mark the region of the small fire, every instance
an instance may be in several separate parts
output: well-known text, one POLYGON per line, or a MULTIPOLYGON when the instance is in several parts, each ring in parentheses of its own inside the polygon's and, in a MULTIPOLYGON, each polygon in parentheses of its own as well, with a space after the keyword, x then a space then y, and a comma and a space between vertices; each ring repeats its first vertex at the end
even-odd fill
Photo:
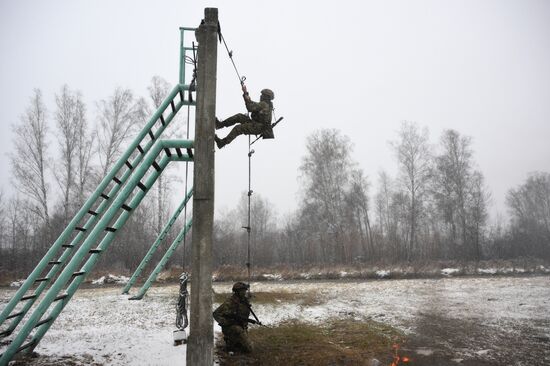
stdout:
POLYGON ((401 362, 405 363, 410 362, 410 358, 405 356, 400 357, 398 353, 399 347, 399 345, 394 343, 392 347, 394 351, 393 360, 390 366, 399 366, 397 365, 401 362))

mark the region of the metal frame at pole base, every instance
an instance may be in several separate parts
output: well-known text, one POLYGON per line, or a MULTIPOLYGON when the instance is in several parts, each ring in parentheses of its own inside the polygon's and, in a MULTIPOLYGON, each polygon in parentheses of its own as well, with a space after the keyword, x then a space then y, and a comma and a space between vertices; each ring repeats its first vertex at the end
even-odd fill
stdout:
POLYGON ((190 219, 183 228, 178 235, 166 252, 155 268, 151 273, 149 277, 136 295, 128 299, 131 300, 141 300, 154 281, 155 282, 158 275, 162 270, 174 252, 179 246, 183 240, 185 236, 190 229, 192 224, 192 219, 190 219))
POLYGON ((215 127, 217 55, 218 10, 214 8, 205 8, 205 17, 195 34, 198 41, 197 94, 195 130, 194 181, 195 190, 193 200, 193 219, 191 283, 190 330, 186 355, 187 365, 200 366, 213 366, 213 343, 212 290, 212 242, 214 207, 215 159, 215 147, 214 143, 215 127))
MULTIPOLYGON (((156 251, 183 210, 186 206, 191 197, 193 192, 193 188, 191 188, 179 206, 173 214, 151 247, 148 251, 124 288, 121 294, 128 294, 129 290, 134 284, 141 273, 145 267, 149 262, 151 258, 156 251)), ((138 298, 131 298, 132 300, 138 298)))

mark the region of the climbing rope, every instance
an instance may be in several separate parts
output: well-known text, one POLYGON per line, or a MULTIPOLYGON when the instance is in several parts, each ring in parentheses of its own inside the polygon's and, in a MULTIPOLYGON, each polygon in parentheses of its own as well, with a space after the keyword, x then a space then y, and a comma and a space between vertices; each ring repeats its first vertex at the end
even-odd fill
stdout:
MULTIPOLYGON (((179 279, 180 283, 179 295, 176 307, 176 319, 175 324, 177 329, 174 333, 174 345, 178 345, 186 342, 186 338, 185 329, 188 325, 187 309, 188 303, 188 295, 187 286, 189 275, 185 270, 186 239, 187 235, 184 235, 183 240, 182 269, 182 273, 179 279)), ((189 91, 188 96, 189 102, 187 105, 187 115, 186 138, 189 141, 190 110, 190 106, 193 100, 192 93, 196 88, 196 75, 197 66, 196 62, 195 45, 193 41, 193 57, 185 56, 185 63, 194 65, 192 80, 189 86, 189 91)), ((188 193, 188 174, 189 164, 186 160, 185 169, 185 192, 188 193)), ((187 222, 187 204, 184 207, 184 226, 187 222)))
POLYGON ((238 78, 241 85, 241 86, 244 85, 244 81, 246 81, 246 77, 244 76, 241 77, 239 72, 233 59, 233 51, 229 49, 221 31, 221 26, 219 22, 218 23, 218 37, 221 44, 223 42, 229 57, 231 61, 238 78))
POLYGON ((251 147, 251 135, 248 135, 248 193, 247 191, 248 199, 248 203, 247 226, 242 227, 247 230, 247 258, 246 267, 247 265, 249 291, 250 293, 251 271, 251 230, 252 232, 251 223, 251 200, 253 192, 251 188, 251 172, 252 174, 251 166, 252 156, 255 151, 251 147))
MULTIPOLYGON (((189 102, 187 106, 187 118, 186 135, 186 139, 189 140, 190 112, 190 104, 193 100, 192 93, 196 88, 197 66, 195 48, 195 44, 193 41, 192 45, 193 53, 193 57, 186 56, 185 62, 194 66, 193 71, 193 75, 192 80, 190 84, 189 91, 189 102)), ((182 269, 183 271, 185 268, 186 239, 187 235, 184 234, 183 241, 182 269)), ((187 160, 185 163, 185 192, 188 193, 188 171, 189 163, 187 160)), ((184 210, 184 226, 187 222, 187 205, 185 205, 184 210)))
MULTIPOLYGON (((187 282, 189 277, 188 273, 183 272, 179 279, 180 283, 179 298, 176 307, 176 322, 175 324, 178 331, 184 331, 188 324, 187 310, 188 300, 187 282)), ((176 344, 180 340, 176 340, 176 344)), ((181 341, 185 341, 182 338, 181 341)))

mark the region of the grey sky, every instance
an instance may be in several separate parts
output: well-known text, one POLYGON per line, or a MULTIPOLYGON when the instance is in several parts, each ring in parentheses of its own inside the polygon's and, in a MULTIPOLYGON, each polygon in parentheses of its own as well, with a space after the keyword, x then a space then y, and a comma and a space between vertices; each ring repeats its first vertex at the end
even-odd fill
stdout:
MULTIPOLYGON (((437 143, 442 130, 452 128, 473 137, 475 157, 493 195, 494 205, 492 212, 504 210, 504 195, 508 189, 521 183, 529 172, 539 170, 550 171, 550 1, 345 1, 135 1, 77 0, 35 1, 21 0, 0 2, 0 145, 0 184, 4 191, 11 192, 7 154, 10 149, 11 126, 22 114, 34 87, 41 88, 51 112, 54 104, 54 95, 64 83, 82 91, 88 104, 89 119, 95 119, 95 101, 108 97, 117 86, 127 87, 144 96, 151 77, 158 74, 175 85, 178 75, 179 26, 198 26, 206 6, 218 7, 222 29, 241 74, 245 75, 253 98, 266 86, 274 90, 276 113, 286 118, 275 131, 276 139, 255 144, 253 190, 274 203, 281 214, 295 209, 298 189, 297 176, 306 136, 318 128, 338 128, 354 142, 354 158, 374 184, 380 168, 395 174, 396 162, 387 142, 396 138, 396 132, 402 120, 414 121, 429 128, 432 142, 437 143)), ((232 207, 247 187, 247 139, 242 138, 217 153, 216 208, 232 207)), ((224 117, 243 111, 240 87, 224 48, 219 46, 217 116, 224 117)))

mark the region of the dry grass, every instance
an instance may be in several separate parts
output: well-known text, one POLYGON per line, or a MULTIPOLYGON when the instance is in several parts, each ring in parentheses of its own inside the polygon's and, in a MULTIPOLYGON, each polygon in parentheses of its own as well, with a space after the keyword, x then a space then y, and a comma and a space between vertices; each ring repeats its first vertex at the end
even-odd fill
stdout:
POLYGON ((223 351, 223 341, 218 339, 217 354, 221 365, 229 366, 240 365, 302 365, 306 366, 335 365, 368 365, 371 358, 376 358, 384 364, 390 364, 392 357, 392 345, 402 339, 403 335, 391 327, 372 321, 336 320, 324 325, 315 325, 296 322, 284 323, 276 327, 255 327, 249 330, 249 336, 255 351, 249 355, 229 355, 223 351))

